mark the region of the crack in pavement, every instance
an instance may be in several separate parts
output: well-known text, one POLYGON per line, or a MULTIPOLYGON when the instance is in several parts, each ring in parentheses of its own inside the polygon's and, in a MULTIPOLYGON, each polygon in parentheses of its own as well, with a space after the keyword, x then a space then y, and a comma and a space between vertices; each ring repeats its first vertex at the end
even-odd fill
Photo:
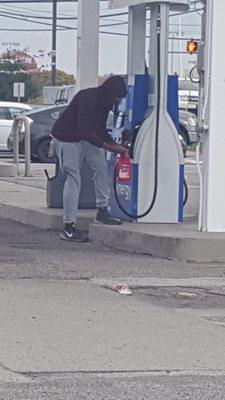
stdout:
POLYGON ((0 382, 15 382, 20 383, 29 382, 31 381, 31 377, 27 376, 25 376, 22 372, 16 371, 13 370, 1 362, 0 363, 0 382))
POLYGON ((177 376, 187 375, 192 376, 225 376, 225 370, 190 370, 170 369, 172 370, 166 369, 167 370, 161 369, 146 369, 142 370, 84 370, 79 370, 75 371, 71 370, 65 371, 41 371, 15 372, 24 376, 29 377, 34 379, 46 376, 50 377, 51 376, 77 375, 81 375, 106 376, 113 377, 117 376, 119 377, 125 375, 129 377, 141 375, 166 376, 170 375, 177 376))

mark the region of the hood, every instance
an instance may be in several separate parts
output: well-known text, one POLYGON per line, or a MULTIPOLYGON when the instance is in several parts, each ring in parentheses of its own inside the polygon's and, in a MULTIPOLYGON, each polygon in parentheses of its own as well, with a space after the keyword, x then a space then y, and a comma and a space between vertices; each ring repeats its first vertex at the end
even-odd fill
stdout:
POLYGON ((105 90, 106 89, 109 94, 112 101, 114 103, 117 98, 122 98, 126 96, 127 92, 127 90, 125 82, 123 78, 119 76, 113 76, 109 78, 102 84, 102 86, 105 90))

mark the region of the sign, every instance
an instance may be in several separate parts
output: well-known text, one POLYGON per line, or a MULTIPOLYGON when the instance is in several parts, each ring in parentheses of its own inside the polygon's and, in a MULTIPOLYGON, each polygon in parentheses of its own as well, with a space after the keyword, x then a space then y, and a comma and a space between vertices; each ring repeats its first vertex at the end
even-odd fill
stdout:
MULTIPOLYGON (((127 7, 134 6, 140 4, 159 3, 159 0, 109 0, 109 8, 111 9, 127 7)), ((169 0, 170 9, 176 11, 174 10, 183 11, 188 11, 189 9, 189 0, 169 0)), ((168 0, 160 0, 160 4, 164 3, 168 4, 168 0)))
POLYGON ((18 103, 20 100, 20 98, 25 96, 25 84, 22 82, 18 82, 13 84, 13 96, 18 98, 18 103))

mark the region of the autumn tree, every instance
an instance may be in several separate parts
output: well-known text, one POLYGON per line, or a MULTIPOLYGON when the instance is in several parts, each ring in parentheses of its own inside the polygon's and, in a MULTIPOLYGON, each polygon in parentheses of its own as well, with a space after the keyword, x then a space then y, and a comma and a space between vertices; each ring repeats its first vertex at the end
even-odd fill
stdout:
MULTIPOLYGON (((38 68, 35 58, 25 50, 12 49, 14 50, 8 50, 0 55, 0 101, 12 101, 16 99, 13 96, 13 83, 18 82, 25 82, 25 96, 23 99, 24 102, 30 101, 31 102, 37 99, 41 99, 43 86, 51 85, 51 71, 47 70, 41 71, 38 68)), ((56 75, 56 85, 71 85, 76 83, 73 75, 68 74, 63 71, 57 70, 56 75)))

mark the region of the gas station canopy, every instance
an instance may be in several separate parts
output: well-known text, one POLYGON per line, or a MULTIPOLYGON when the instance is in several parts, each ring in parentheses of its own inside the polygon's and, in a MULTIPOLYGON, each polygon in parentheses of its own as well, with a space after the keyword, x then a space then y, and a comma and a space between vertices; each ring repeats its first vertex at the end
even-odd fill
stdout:
MULTIPOLYGON (((126 7, 133 6, 140 4, 148 3, 168 3, 168 0, 120 0, 109 0, 109 8, 113 9, 126 7)), ((171 0, 169 1, 171 10, 177 11, 175 10, 184 11, 188 11, 189 7, 189 0, 171 0)))
MULTIPOLYGON (((0 0, 0 4, 13 3, 19 3, 17 4, 22 3, 51 3, 54 1, 52 0, 0 0)), ((78 0, 57 0, 57 3, 64 2, 73 2, 78 0)))

